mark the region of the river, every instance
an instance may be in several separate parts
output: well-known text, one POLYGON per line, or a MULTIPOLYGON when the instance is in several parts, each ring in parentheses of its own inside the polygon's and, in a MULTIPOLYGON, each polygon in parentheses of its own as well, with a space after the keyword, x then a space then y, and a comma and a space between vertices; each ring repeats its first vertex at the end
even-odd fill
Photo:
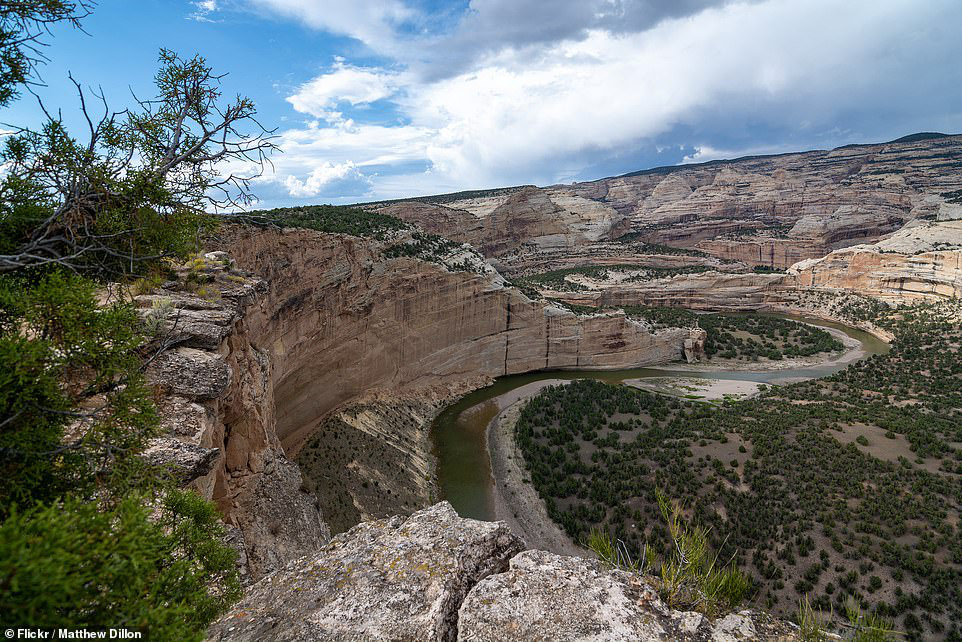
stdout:
MULTIPOLYGON (((489 521, 494 519, 494 483, 486 440, 487 425, 500 411, 499 398, 526 384, 546 380, 593 379, 615 384, 628 380, 676 377, 746 381, 762 383, 775 383, 825 377, 845 368, 852 360, 832 360, 827 364, 781 369, 682 370, 667 366, 663 367, 599 371, 572 370, 540 371, 498 378, 492 385, 473 391, 441 412, 432 425, 433 450, 437 461, 437 477, 442 499, 448 500, 461 516, 489 521)), ((888 352, 889 345, 867 332, 838 323, 798 316, 771 314, 767 316, 790 319, 840 331, 861 345, 860 357, 888 352)))

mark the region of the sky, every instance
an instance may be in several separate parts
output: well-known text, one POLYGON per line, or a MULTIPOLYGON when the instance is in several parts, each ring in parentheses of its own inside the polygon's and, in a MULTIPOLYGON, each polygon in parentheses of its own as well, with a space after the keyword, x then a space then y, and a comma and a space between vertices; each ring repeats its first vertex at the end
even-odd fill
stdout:
MULTIPOLYGON (((224 77, 225 92, 245 94, 255 101, 262 123, 276 129, 281 152, 272 156, 274 168, 253 187, 261 207, 365 201, 523 184, 544 185, 594 179, 657 166, 888 140, 919 131, 962 132, 962 1, 950 0, 338 0, 101 0, 81 32, 57 27, 51 37, 38 94, 78 128, 76 100, 67 72, 88 86, 101 87, 113 108, 129 106, 132 94, 149 97, 159 49, 164 46, 186 56, 200 53, 224 77)), ((36 103, 30 96, 0 111, 0 123, 30 124, 40 116, 36 103)))

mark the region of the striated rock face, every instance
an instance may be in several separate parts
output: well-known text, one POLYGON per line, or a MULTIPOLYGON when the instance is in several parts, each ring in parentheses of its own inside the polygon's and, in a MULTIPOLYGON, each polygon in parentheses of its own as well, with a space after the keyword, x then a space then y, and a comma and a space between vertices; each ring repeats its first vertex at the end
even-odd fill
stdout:
POLYGON ((262 276, 271 285, 267 293, 246 315, 256 344, 270 350, 274 371, 277 432, 287 452, 296 452, 328 412, 373 390, 411 390, 467 378, 490 377, 548 368, 623 368, 680 359, 683 330, 651 334, 646 327, 619 314, 585 317, 529 299, 492 273, 452 272, 440 266, 410 258, 383 260, 374 243, 354 237, 304 231, 253 230, 237 228, 228 242, 237 264, 262 276))
POLYGON ((783 274, 703 272, 647 281, 615 283, 601 283, 593 290, 577 292, 555 292, 545 291, 547 295, 576 305, 601 306, 648 305, 655 306, 673 306, 701 310, 750 311, 785 302, 790 296, 795 283, 783 274))
POLYGON ((508 571, 485 578, 471 590, 460 609, 458 623, 458 640, 464 642, 508 642, 516 640, 549 640, 560 642, 603 640, 607 642, 725 640, 799 640, 796 627, 767 616, 747 611, 713 621, 696 612, 681 612, 670 609, 660 600, 654 588, 638 575, 605 568, 600 562, 534 550, 528 550, 512 558, 508 571))
POLYGON ((459 212, 442 215, 427 210, 425 204, 393 203, 391 213, 429 227, 439 234, 472 243, 490 258, 514 251, 516 256, 501 259, 511 274, 513 261, 536 262, 541 254, 565 247, 582 247, 585 243, 614 239, 628 231, 645 242, 700 249, 720 259, 781 268, 849 246, 875 242, 913 220, 950 220, 962 217, 962 207, 954 196, 962 186, 962 135, 873 145, 848 146, 832 150, 756 157, 650 170, 591 182, 536 188, 520 188, 512 193, 430 206, 459 212))
POLYGON ((412 258, 385 259, 380 242, 342 235, 229 226, 223 233, 239 270, 228 270, 225 255, 213 253, 200 262, 205 296, 162 290, 138 299, 145 317, 154 321, 169 348, 151 363, 146 374, 162 396, 161 411, 168 434, 148 452, 217 504, 229 525, 237 527, 251 577, 257 579, 330 539, 325 512, 339 531, 373 517, 412 512, 431 502, 433 467, 428 430, 432 418, 446 402, 501 375, 547 368, 625 368, 681 358, 684 330, 652 332, 618 313, 586 318, 527 298, 481 261, 480 273, 463 272, 412 258), (314 441, 299 460, 312 475, 306 483, 293 459, 312 437, 314 441))
POLYGON ((797 630, 792 625, 748 611, 712 621, 698 613, 673 611, 663 604, 652 587, 639 576, 606 568, 596 561, 560 556, 537 550, 522 551, 524 545, 501 524, 459 518, 448 503, 440 503, 406 518, 397 517, 358 525, 314 553, 297 560, 251 587, 242 601, 209 629, 209 639, 224 642, 327 640, 432 642, 436 641, 597 640, 613 641, 684 640, 797 640, 797 630))
POLYGON ((259 642, 265 640, 288 641, 317 640, 448 641, 456 639, 459 607, 471 588, 487 576, 507 569, 508 560, 524 547, 504 524, 460 519, 448 503, 440 503, 406 518, 398 517, 358 525, 314 553, 291 564, 254 585, 239 604, 209 630, 209 640, 259 642))
POLYGON ((379 212, 391 215, 416 224, 429 232, 474 245, 486 256, 495 257, 516 249, 524 243, 543 251, 571 249, 587 243, 617 237, 627 231, 627 219, 610 206, 563 190, 548 191, 532 187, 524 187, 507 196, 493 196, 486 199, 473 199, 464 202, 456 201, 442 205, 416 201, 395 203, 379 208, 379 212), (485 203, 488 207, 479 207, 479 203, 485 203))
POLYGON ((962 297, 962 221, 949 221, 940 223, 926 223, 908 226, 877 244, 856 246, 834 252, 824 257, 798 263, 788 270, 798 289, 829 289, 846 290, 895 302, 908 302, 921 299, 962 297))

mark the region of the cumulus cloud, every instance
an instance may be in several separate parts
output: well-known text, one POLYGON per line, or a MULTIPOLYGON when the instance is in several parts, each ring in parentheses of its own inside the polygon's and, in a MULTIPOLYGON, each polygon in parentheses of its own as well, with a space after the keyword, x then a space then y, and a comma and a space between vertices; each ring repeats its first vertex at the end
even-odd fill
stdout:
MULTIPOLYGON (((697 132, 698 146, 684 163, 740 154, 731 150, 784 150, 786 141, 815 141, 843 123, 852 136, 869 136, 892 127, 959 127, 962 71, 943 62, 962 58, 962 44, 952 26, 962 23, 962 3, 940 0, 921 5, 913 1, 768 0, 764 2, 668 2, 616 0, 546 3, 529 0, 473 0, 468 13, 450 33, 423 38, 393 60, 408 71, 353 66, 342 60, 287 98, 299 112, 329 121, 327 127, 315 122, 283 132, 284 163, 299 194, 319 167, 322 176, 350 160, 357 167, 379 167, 374 192, 392 176, 393 186, 434 184, 461 188, 559 180, 598 160, 664 144, 661 138, 675 131, 697 132), (356 112, 339 119, 328 117, 335 108, 363 105, 384 99, 392 101, 398 116, 393 124, 355 124, 356 112), (465 43, 466 54, 455 64, 439 53, 438 43, 465 43)), ((372 33, 412 17, 402 4, 379 14, 365 2, 335 18, 315 16, 306 7, 318 4, 291 0, 255 0, 280 7, 327 30, 338 20, 355 21, 352 34, 372 33)), ((395 32, 379 40, 396 47, 401 40, 395 32)))
POLYGON ((303 181, 294 176, 287 176, 284 182, 290 196, 301 198, 323 196, 327 190, 333 190, 341 194, 353 192, 360 194, 366 193, 370 186, 370 181, 357 167, 351 160, 340 164, 327 162, 315 167, 303 181))
POLYGON ((398 78, 396 74, 376 69, 364 68, 348 65, 341 59, 337 59, 331 72, 323 74, 300 86, 287 100, 297 111, 328 120, 336 120, 339 114, 332 111, 338 103, 345 102, 353 106, 368 104, 393 95, 398 88, 398 78))

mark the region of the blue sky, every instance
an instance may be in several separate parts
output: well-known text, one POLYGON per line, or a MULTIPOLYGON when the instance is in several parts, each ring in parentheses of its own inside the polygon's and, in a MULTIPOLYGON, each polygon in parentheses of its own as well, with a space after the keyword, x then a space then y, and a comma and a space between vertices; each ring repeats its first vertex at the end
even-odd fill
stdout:
MULTIPOLYGON (((275 171, 259 180, 255 188, 263 206, 329 202, 341 203, 525 183, 544 184, 591 179, 660 165, 885 140, 918 131, 962 132, 962 3, 957 0, 564 0, 340 0, 101 0, 82 33, 59 28, 51 40, 40 93, 48 105, 61 107, 68 122, 76 122, 75 101, 66 77, 68 71, 87 85, 102 86, 113 107, 127 107, 131 90, 148 97, 159 47, 205 56, 217 71, 228 72, 225 89, 253 97, 266 124, 277 128, 283 153, 274 157, 275 171)), ((0 123, 35 123, 39 111, 31 98, 0 111, 0 123)))

